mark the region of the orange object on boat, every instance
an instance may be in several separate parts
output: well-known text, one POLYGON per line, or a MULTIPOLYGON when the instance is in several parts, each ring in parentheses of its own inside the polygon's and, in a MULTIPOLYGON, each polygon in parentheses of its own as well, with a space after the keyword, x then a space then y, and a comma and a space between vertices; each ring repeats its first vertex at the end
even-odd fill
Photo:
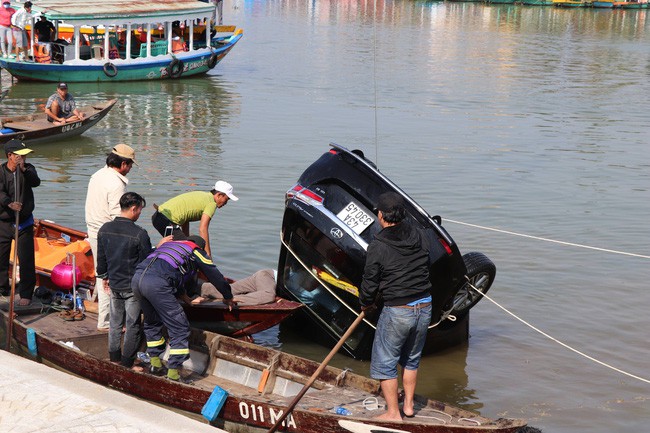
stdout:
POLYGON ((49 271, 53 270, 56 265, 66 262, 67 253, 74 254, 77 266, 81 272, 81 280, 90 281, 94 281, 95 275, 94 263, 89 243, 85 240, 80 240, 69 242, 69 243, 62 239, 34 238, 35 256, 36 267, 42 270, 49 271))

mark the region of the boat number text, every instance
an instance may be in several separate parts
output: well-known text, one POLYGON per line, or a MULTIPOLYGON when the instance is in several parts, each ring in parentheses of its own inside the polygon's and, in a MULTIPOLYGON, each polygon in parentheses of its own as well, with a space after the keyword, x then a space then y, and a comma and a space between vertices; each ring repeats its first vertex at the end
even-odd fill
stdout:
MULTIPOLYGON (((279 410, 277 411, 271 407, 265 407, 253 404, 248 404, 245 402, 239 402, 239 410, 241 418, 246 420, 251 419, 254 421, 265 422, 269 421, 271 425, 274 425, 278 419, 282 416, 284 410, 279 410)), ((297 428, 296 424, 291 413, 281 424, 284 427, 290 427, 297 428)))
POLYGON ((82 122, 77 122, 75 123, 63 125, 61 130, 62 132, 66 132, 79 128, 82 124, 82 122))

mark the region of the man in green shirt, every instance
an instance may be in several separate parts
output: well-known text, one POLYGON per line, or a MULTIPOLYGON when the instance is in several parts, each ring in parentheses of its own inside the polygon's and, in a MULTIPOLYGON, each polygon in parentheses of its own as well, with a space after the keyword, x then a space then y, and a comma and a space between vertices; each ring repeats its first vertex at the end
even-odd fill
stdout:
POLYGON ((152 224, 162 236, 170 235, 168 229, 171 225, 174 240, 185 240, 189 234, 189 223, 199 221, 199 234, 206 242, 205 251, 211 256, 208 226, 217 208, 221 208, 230 200, 237 201, 238 197, 233 194, 233 187, 228 182, 218 180, 211 191, 193 191, 181 194, 165 202, 156 208, 156 212, 152 215, 152 224))

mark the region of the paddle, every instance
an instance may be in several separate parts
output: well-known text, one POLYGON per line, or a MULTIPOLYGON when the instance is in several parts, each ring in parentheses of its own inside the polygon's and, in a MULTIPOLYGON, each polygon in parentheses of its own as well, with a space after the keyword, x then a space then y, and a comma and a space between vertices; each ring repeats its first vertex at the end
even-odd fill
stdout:
MULTIPOLYGON (((14 306, 16 281, 17 275, 17 257, 19 233, 19 210, 15 210, 15 223, 14 244, 14 248, 12 260, 13 265, 12 274, 12 279, 10 296, 9 307, 8 322, 6 340, 6 350, 10 352, 11 339, 13 332, 14 306)), ((18 200, 18 180, 20 167, 16 167, 14 184, 15 188, 14 200, 18 200)))
POLYGON ((352 333, 365 317, 365 311, 362 311, 357 318, 350 326, 338 342, 331 351, 321 363, 320 365, 293 400, 283 412, 274 425, 269 429, 267 433, 274 433, 280 425, 294 408, 310 387, 314 383, 333 357, 352 333))

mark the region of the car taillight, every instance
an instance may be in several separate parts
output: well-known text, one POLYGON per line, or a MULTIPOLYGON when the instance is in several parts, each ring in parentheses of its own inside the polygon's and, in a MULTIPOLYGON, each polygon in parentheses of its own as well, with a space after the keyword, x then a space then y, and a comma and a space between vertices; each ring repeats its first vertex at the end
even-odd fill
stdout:
POLYGON ((441 243, 445 250, 448 255, 452 255, 453 253, 453 252, 450 246, 444 239, 440 238, 439 237, 439 242, 441 243))
POLYGON ((286 200, 294 198, 302 201, 308 204, 313 205, 321 205, 325 199, 312 191, 308 189, 303 187, 299 184, 297 184, 286 193, 286 200))

